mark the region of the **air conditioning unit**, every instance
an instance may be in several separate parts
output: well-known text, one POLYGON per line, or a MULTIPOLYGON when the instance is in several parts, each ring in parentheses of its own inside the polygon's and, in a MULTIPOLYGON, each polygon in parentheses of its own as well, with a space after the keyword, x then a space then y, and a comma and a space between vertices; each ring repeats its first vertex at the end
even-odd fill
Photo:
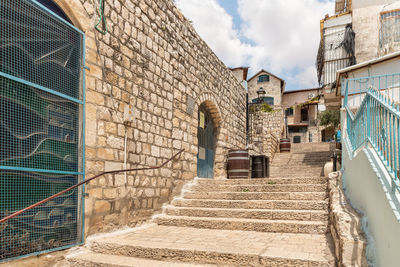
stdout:
POLYGON ((308 96, 308 99, 311 99, 315 97, 316 95, 314 93, 310 93, 308 96))

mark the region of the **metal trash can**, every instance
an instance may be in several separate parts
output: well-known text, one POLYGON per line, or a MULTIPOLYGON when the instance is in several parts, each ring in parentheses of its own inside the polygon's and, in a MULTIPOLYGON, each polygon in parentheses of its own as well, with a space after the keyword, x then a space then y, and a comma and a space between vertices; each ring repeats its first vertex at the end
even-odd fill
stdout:
POLYGON ((265 156, 261 155, 257 156, 252 156, 252 163, 251 174, 251 178, 262 178, 269 177, 269 158, 265 156))

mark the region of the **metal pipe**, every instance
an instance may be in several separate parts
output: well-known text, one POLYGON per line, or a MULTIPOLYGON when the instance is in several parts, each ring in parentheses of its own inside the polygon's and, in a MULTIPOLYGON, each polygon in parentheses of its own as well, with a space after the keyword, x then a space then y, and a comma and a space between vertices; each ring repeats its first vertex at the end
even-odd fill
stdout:
POLYGON ((248 92, 246 94, 246 147, 248 147, 249 143, 249 102, 248 104, 249 99, 248 92))
POLYGON ((169 162, 185 150, 183 149, 182 149, 174 155, 169 159, 161 165, 159 166, 140 168, 134 168, 128 169, 118 170, 103 172, 77 184, 70 187, 51 196, 38 202, 27 207, 12 214, 1 219, 0 220, 0 224, 5 222, 21 214, 26 211, 38 206, 51 200, 69 191, 89 182, 92 180, 104 175, 108 174, 112 174, 116 173, 134 171, 145 170, 158 169, 163 167, 169 162))

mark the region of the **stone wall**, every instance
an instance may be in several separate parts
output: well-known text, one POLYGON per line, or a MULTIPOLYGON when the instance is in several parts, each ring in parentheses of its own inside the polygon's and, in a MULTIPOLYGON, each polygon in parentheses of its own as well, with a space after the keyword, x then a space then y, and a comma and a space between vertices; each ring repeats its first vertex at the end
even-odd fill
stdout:
POLYGON ((300 136, 301 138, 301 143, 310 143, 310 133, 311 135, 311 142, 314 143, 322 142, 322 130, 326 129, 324 128, 326 127, 318 126, 308 126, 307 128, 307 132, 300 133, 299 131, 298 133, 294 132, 288 133, 288 138, 290 138, 292 143, 293 143, 293 137, 296 136, 300 136))
POLYGON ((328 185, 330 205, 330 230, 335 248, 335 254, 339 267, 353 267, 351 266, 367 267, 368 265, 366 257, 366 246, 367 242, 361 228, 361 217, 351 206, 348 202, 342 189, 342 175, 338 172, 329 173, 328 185))
POLYGON ((103 35, 94 30, 93 25, 97 23, 96 0, 55 0, 79 29, 86 33, 86 65, 90 68, 86 73, 86 178, 101 172, 125 168, 146 167, 160 165, 181 149, 185 149, 178 159, 157 170, 139 171, 135 173, 106 175, 86 185, 85 212, 85 224, 86 234, 105 231, 114 226, 134 225, 139 221, 146 220, 174 195, 178 193, 185 182, 194 178, 197 172, 197 146, 198 108, 203 103, 211 113, 217 128, 214 173, 215 178, 226 177, 225 163, 228 148, 245 148, 245 91, 230 71, 217 57, 195 31, 192 25, 175 6, 172 0, 104 1, 108 33, 103 35))
POLYGON ((259 111, 250 115, 252 121, 250 125, 251 129, 251 133, 249 149, 249 153, 252 155, 264 155, 268 157, 272 160, 275 154, 275 153, 279 151, 279 142, 284 130, 283 111, 281 110, 275 110, 272 112, 263 112, 259 111))

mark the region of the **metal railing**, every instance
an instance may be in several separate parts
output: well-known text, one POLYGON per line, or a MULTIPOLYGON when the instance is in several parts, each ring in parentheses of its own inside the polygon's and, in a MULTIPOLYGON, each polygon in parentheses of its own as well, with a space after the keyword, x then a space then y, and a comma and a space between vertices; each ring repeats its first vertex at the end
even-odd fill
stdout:
POLYGON ((181 149, 180 151, 175 154, 170 158, 162 164, 159 166, 148 167, 140 168, 134 168, 118 170, 110 171, 103 172, 72 186, 53 195, 49 197, 31 205, 25 208, 11 214, 5 217, 0 219, 0 224, 4 223, 9 220, 23 213, 40 205, 49 201, 70 191, 91 181, 104 175, 108 174, 112 174, 124 172, 147 170, 159 169, 163 167, 172 160, 184 151, 184 149, 181 149))
POLYGON ((400 74, 383 75, 370 77, 345 80, 346 87, 345 88, 344 107, 346 110, 346 122, 347 136, 353 153, 364 145, 369 143, 374 149, 390 174, 392 178, 392 187, 399 189, 400 165, 399 155, 400 151, 400 118, 399 95, 399 81, 400 74), (353 88, 356 83, 358 88, 353 88))

